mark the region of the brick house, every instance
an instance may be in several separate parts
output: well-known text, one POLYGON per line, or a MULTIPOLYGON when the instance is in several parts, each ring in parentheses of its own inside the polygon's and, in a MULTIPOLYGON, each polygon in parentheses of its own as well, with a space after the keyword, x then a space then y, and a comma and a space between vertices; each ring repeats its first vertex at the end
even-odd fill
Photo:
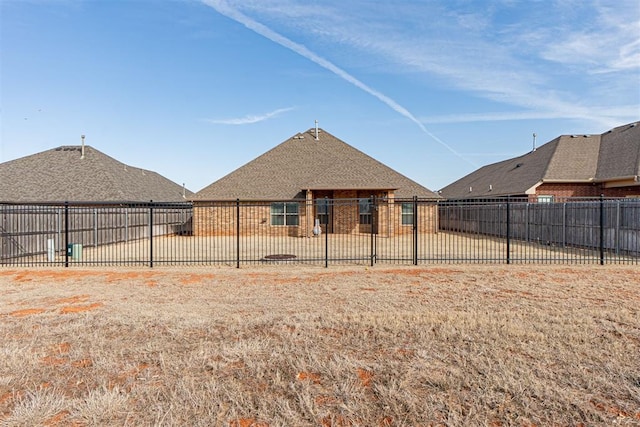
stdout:
POLYGON ((602 194, 606 197, 640 197, 640 121, 617 127, 599 135, 563 135, 522 156, 485 166, 477 170, 442 189, 439 194, 448 199, 470 199, 503 197, 507 196, 526 197, 531 201, 546 202, 572 197, 597 197, 602 194))
MULTIPOLYGON (((194 206, 194 235, 231 235, 237 232, 235 215, 231 213, 240 199, 243 205, 254 204, 254 209, 240 209, 240 231, 243 235, 257 233, 278 236, 310 237, 317 219, 323 233, 345 234, 374 232, 382 236, 410 233, 413 228, 412 198, 441 199, 438 195, 321 129, 314 128, 298 133, 265 153, 196 193, 192 199, 194 206)), ((434 205, 420 205, 417 213, 420 230, 433 232, 437 231, 437 210, 434 205)))

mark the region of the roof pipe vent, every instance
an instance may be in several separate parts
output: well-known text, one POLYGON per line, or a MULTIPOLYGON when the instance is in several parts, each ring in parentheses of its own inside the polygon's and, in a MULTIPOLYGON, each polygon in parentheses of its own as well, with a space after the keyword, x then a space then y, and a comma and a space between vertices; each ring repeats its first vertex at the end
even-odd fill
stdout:
POLYGON ((84 159, 85 157, 85 134, 81 135, 81 159, 84 159))
POLYGON ((317 141, 319 140, 318 131, 318 120, 315 120, 315 140, 317 141))
POLYGON ((536 145, 536 141, 537 135, 534 131, 533 136, 533 147, 532 151, 534 151, 535 152, 537 148, 536 145))

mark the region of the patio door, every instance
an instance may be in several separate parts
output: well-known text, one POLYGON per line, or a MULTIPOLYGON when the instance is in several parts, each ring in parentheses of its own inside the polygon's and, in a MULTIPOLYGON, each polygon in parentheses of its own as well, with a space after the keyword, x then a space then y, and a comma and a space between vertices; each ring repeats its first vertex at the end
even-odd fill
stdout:
POLYGON ((314 214, 314 218, 319 220, 321 228, 323 233, 333 233, 333 200, 328 198, 316 198, 314 205, 315 210, 314 214))

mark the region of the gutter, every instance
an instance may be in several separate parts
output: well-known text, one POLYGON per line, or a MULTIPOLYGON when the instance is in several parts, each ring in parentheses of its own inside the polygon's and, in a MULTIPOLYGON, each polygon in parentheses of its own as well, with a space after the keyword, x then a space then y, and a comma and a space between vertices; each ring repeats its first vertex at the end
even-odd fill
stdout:
POLYGON ((623 181, 626 181, 631 180, 634 182, 640 182, 640 176, 638 175, 630 175, 628 176, 622 176, 618 177, 604 178, 597 181, 598 182, 623 181))
POLYGON ((542 179, 541 183, 593 183, 598 182, 593 178, 589 178, 585 179, 542 179))

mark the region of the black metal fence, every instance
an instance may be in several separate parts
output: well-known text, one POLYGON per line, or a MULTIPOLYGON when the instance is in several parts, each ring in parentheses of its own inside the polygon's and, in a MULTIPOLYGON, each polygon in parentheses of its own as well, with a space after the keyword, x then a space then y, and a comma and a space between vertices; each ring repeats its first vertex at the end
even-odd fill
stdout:
POLYGON ((320 265, 393 263, 399 264, 466 263, 614 263, 636 264, 640 263, 640 199, 577 199, 551 203, 532 203, 524 199, 453 201, 418 199, 389 199, 372 197, 365 199, 322 199, 266 202, 254 201, 218 201, 190 203, 66 203, 28 204, 0 203, 0 266, 22 266, 217 265, 241 266, 303 263, 320 265))

